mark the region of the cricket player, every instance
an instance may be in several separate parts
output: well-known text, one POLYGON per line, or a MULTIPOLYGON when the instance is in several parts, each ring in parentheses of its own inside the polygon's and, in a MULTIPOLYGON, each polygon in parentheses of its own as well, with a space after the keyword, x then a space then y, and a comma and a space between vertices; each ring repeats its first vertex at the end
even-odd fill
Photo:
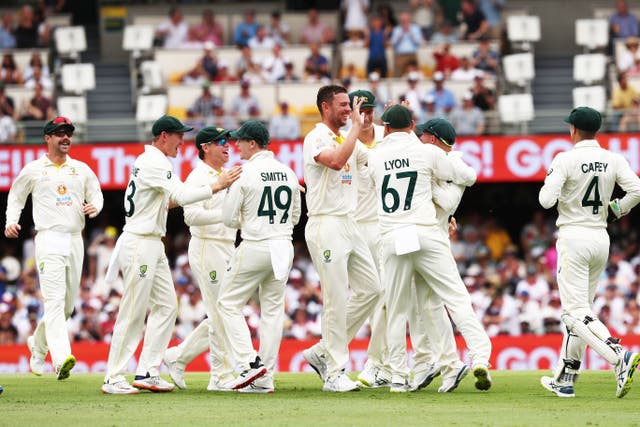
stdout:
MULTIPOLYGON (((437 392, 452 392, 467 375, 470 369, 459 359, 452 327, 442 299, 432 290, 420 275, 414 275, 415 282, 412 286, 412 302, 409 313, 409 326, 412 345, 414 352, 414 377, 410 387, 413 392, 429 385, 434 378, 442 374, 443 382, 437 392)), ((450 230, 454 221, 452 217, 460 202, 466 186, 444 181, 432 181, 432 188, 435 211, 439 230, 448 241, 450 230)), ((446 152, 455 168, 463 169, 469 167, 462 161, 460 152, 452 151, 456 136, 454 127, 446 119, 436 118, 414 127, 423 144, 431 144, 446 152)))
POLYGON ((334 392, 346 392, 359 390, 359 383, 351 380, 343 371, 349 359, 348 344, 362 324, 378 305, 382 292, 374 260, 364 238, 360 233, 355 220, 357 206, 359 169, 366 165, 368 154, 355 144, 364 122, 360 109, 365 99, 358 99, 351 108, 347 91, 341 86, 329 85, 318 89, 317 104, 322 120, 305 138, 303 147, 304 173, 307 191, 308 221, 305 230, 305 237, 312 260, 320 277, 323 301, 322 320, 322 338, 319 343, 303 351, 303 357, 316 371, 324 382, 323 391, 334 392), (345 125, 351 113, 352 126, 346 136, 339 131, 345 125))
POLYGON ((590 107, 577 107, 564 119, 569 125, 569 133, 575 148, 567 152, 557 154, 552 161, 539 194, 539 202, 546 210, 557 204, 558 216, 556 223, 559 229, 556 245, 558 256, 557 279, 563 311, 562 319, 566 327, 558 364, 552 377, 541 377, 542 386, 560 397, 574 397, 574 387, 587 344, 591 346, 598 354, 614 366, 617 383, 616 397, 623 398, 631 387, 633 375, 640 360, 640 355, 623 349, 618 338, 614 338, 606 327, 591 310, 598 281, 607 263, 610 241, 606 230, 608 207, 618 219, 640 202, 640 180, 623 157, 600 147, 595 136, 601 125, 601 114, 590 107), (627 193, 622 199, 610 200, 616 183, 627 193))
POLYGON ((44 371, 46 354, 49 350, 58 380, 67 379, 76 362, 72 354, 66 320, 71 316, 79 289, 84 255, 84 246, 82 234, 85 224, 85 216, 94 217, 103 209, 103 197, 97 177, 85 163, 71 158, 69 154, 75 127, 67 117, 57 117, 45 124, 43 131, 48 150, 44 156, 27 164, 12 184, 7 201, 5 236, 9 238, 17 238, 21 229, 19 220, 28 195, 32 195, 34 225, 37 232, 35 239, 35 255, 42 295, 44 299, 44 316, 38 323, 33 335, 26 340, 31 353, 30 368, 32 373, 40 377, 44 371))
MULTIPOLYGON (((231 359, 222 331, 222 325, 217 308, 219 288, 229 260, 235 247, 236 229, 226 227, 222 222, 222 205, 227 192, 218 192, 207 200, 183 206, 185 223, 190 226, 191 237, 188 250, 189 264, 198 282, 202 294, 207 316, 178 346, 167 349, 164 356, 164 362, 168 366, 171 378, 180 389, 186 389, 184 374, 185 367, 195 358, 208 349, 210 350, 210 381, 207 387, 208 391, 231 391, 229 385, 234 378, 233 374, 235 365, 231 359)), ((200 130, 196 136, 195 143, 200 161, 184 182, 188 185, 207 185, 216 182, 225 170, 223 166, 229 160, 230 130, 218 127, 208 126, 200 130)))
POLYGON ((273 374, 280 345, 284 318, 284 300, 286 284, 293 260, 292 232, 300 217, 301 207, 298 179, 293 171, 275 159, 273 153, 267 149, 270 140, 267 128, 260 121, 247 121, 237 130, 231 133, 242 159, 246 161, 241 178, 231 186, 223 205, 222 215, 226 226, 232 228, 240 228, 243 240, 234 253, 220 288, 218 307, 234 360, 238 361, 241 371, 231 388, 248 393, 274 393, 273 374), (241 310, 257 290, 261 311, 260 320, 260 347, 258 355, 252 345, 250 331, 241 310))
POLYGON ((467 342, 474 365, 473 371, 477 381, 476 387, 485 390, 492 385, 487 366, 492 345, 472 310, 470 297, 458 273, 446 236, 440 231, 433 202, 431 186, 432 179, 448 181, 461 185, 472 185, 475 181, 476 175, 472 168, 456 168, 444 151, 432 145, 422 144, 409 134, 413 127, 411 112, 403 105, 394 105, 385 111, 382 117, 385 128, 385 137, 379 147, 369 156, 369 167, 378 195, 378 216, 382 235, 384 280, 386 284, 387 330, 392 378, 390 392, 405 392, 409 390, 406 344, 406 327, 411 295, 410 286, 412 278, 416 272, 444 302, 457 326, 467 342))
POLYGON ((124 289, 112 338, 102 392, 110 394, 136 394, 140 388, 156 392, 171 392, 175 386, 159 376, 159 367, 173 331, 177 314, 177 299, 167 258, 161 238, 165 235, 168 209, 173 204, 184 205, 210 199, 212 194, 227 188, 240 174, 239 169, 223 173, 216 182, 201 186, 187 186, 172 172, 172 166, 167 157, 177 157, 179 147, 183 145, 183 134, 193 129, 184 125, 173 116, 162 116, 152 126, 153 139, 151 145, 145 145, 145 151, 134 162, 124 198, 125 225, 112 256, 107 274, 108 282, 121 268, 123 275, 124 289), (144 342, 132 388, 124 377, 127 366, 139 343, 147 311, 149 310, 144 337, 144 342))

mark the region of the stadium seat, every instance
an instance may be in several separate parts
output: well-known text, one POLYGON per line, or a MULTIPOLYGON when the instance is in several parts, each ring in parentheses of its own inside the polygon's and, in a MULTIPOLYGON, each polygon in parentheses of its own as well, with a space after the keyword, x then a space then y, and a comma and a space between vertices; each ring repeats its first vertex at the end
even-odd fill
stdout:
POLYGON ((573 67, 573 76, 574 80, 589 85, 595 82, 600 82, 604 80, 606 72, 607 58, 604 54, 581 54, 574 56, 573 67))
POLYGON ((89 63, 83 63, 79 64, 66 64, 62 66, 61 70, 63 91, 67 93, 73 93, 78 95, 95 88, 95 69, 93 64, 89 63))
POLYGON ((522 49, 526 51, 530 50, 532 42, 536 42, 540 40, 541 36, 540 24, 540 20, 538 16, 523 15, 519 16, 513 16, 507 17, 507 34, 509 42, 520 44, 522 49))
POLYGON ((81 52, 87 51, 87 45, 85 31, 84 27, 80 26, 74 26, 70 27, 60 27, 55 30, 54 35, 56 49, 61 56, 70 58, 74 60, 78 60, 80 51, 81 52))
POLYGON ((574 107, 583 106, 588 106, 601 112, 605 112, 607 101, 605 87, 603 86, 589 86, 585 87, 578 87, 573 89, 572 94, 574 107))
POLYGON ((166 113, 168 105, 166 95, 142 95, 137 98, 136 121, 143 123, 149 123, 154 121, 166 113))
POLYGON ((575 28, 576 44, 583 47, 588 50, 593 50, 597 48, 606 47, 609 41, 609 25, 607 20, 603 19, 577 19, 575 23, 575 28))
POLYGON ((87 101, 85 96, 64 96, 58 98, 57 105, 58 115, 67 117, 75 124, 86 124, 88 116, 87 113, 87 101))
POLYGON ((533 54, 531 53, 521 53, 517 54, 509 55, 503 57, 503 68, 505 79, 510 83, 523 87, 527 85, 535 76, 535 72, 533 54))
POLYGON ((160 67, 158 63, 154 61, 145 61, 141 63, 140 69, 142 76, 142 81, 143 85, 140 91, 144 94, 149 94, 155 91, 160 90, 164 88, 164 81, 160 67))
POLYGON ((507 95, 503 95, 498 98, 498 109, 501 122, 506 123, 521 123, 533 120, 534 116, 534 111, 533 98, 531 94, 511 94, 507 95))
POLYGON ((130 25, 125 27, 122 46, 124 50, 131 51, 132 55, 136 58, 140 56, 141 52, 149 50, 153 47, 154 29, 151 25, 130 25))

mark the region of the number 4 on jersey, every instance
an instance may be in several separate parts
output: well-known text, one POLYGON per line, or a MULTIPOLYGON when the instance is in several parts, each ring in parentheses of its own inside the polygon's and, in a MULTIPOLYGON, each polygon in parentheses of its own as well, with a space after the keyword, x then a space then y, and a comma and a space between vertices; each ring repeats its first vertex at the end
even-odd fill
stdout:
POLYGON ((257 217, 268 216, 270 224, 274 224, 274 219, 277 213, 273 206, 283 211, 280 223, 285 224, 289 216, 288 212, 290 208, 292 199, 292 192, 290 188, 286 186, 280 186, 276 188, 274 192, 272 192, 272 186, 265 186, 261 198, 257 213, 257 217), (282 200, 282 193, 286 194, 284 200, 282 200))
POLYGON ((594 176, 592 180, 591 180, 583 197, 582 202, 582 207, 592 207, 592 213, 596 216, 599 212, 599 208, 604 205, 600 199, 600 195, 598 185, 598 176, 594 176), (591 194, 593 191, 593 198, 591 198, 591 194))

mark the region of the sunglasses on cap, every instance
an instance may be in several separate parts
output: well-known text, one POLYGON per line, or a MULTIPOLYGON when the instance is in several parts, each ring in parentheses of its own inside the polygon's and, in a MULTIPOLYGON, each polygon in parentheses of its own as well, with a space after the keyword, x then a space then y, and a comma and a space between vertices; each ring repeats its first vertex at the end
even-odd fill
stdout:
POLYGON ((53 119, 52 123, 57 125, 59 124, 63 124, 72 125, 71 121, 67 118, 62 116, 56 117, 58 118, 53 119))

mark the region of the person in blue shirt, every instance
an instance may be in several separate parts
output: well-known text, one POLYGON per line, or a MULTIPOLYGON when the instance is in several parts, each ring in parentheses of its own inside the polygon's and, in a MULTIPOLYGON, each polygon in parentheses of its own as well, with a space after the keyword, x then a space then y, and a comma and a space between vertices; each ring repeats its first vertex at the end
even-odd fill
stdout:
POLYGON ((412 18, 409 12, 402 12, 400 16, 399 23, 392 31, 390 42, 394 51, 394 77, 400 77, 405 73, 407 64, 413 61, 417 62, 417 55, 418 47, 424 43, 421 30, 419 26, 412 22, 412 18))
POLYGON ((625 38, 638 36, 638 18, 629 12, 628 5, 626 0, 617 0, 616 5, 617 12, 610 17, 609 22, 611 30, 612 38, 625 38))
POLYGON ((435 87, 426 93, 425 97, 430 95, 433 96, 436 111, 440 111, 448 114, 457 104, 455 96, 452 91, 444 87, 444 74, 438 70, 433 76, 435 87))
POLYGON ((234 43, 239 46, 243 46, 247 45, 249 39, 256 35, 257 30, 259 26, 255 19, 255 11, 251 10, 246 10, 243 15, 243 21, 238 24, 235 28, 234 33, 234 43))
POLYGON ((10 12, 5 12, 2 16, 2 20, 0 24, 0 49, 10 49, 15 48, 16 44, 16 39, 14 34, 13 21, 13 14, 10 12))

